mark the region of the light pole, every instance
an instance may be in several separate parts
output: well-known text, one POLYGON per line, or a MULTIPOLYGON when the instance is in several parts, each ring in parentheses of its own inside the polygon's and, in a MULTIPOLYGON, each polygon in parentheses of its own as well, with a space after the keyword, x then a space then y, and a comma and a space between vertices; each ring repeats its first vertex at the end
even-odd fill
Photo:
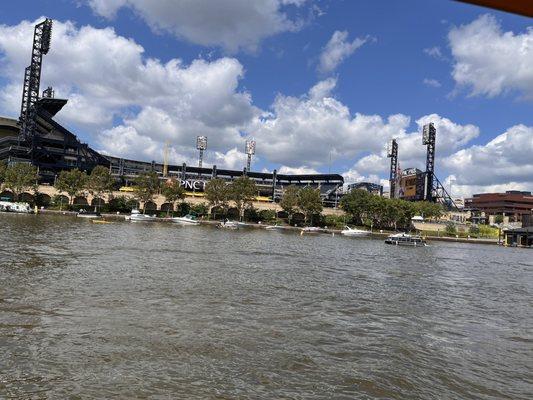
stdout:
POLYGON ((251 167, 251 161, 252 157, 255 153, 256 147, 256 141, 253 139, 251 139, 246 141, 245 151, 247 155, 247 165, 246 169, 248 173, 249 172, 251 167))
POLYGON ((207 137, 205 136, 197 136, 196 148, 199 150, 199 164, 198 164, 200 168, 202 167, 203 159, 203 153, 205 149, 206 151, 207 145, 207 137))

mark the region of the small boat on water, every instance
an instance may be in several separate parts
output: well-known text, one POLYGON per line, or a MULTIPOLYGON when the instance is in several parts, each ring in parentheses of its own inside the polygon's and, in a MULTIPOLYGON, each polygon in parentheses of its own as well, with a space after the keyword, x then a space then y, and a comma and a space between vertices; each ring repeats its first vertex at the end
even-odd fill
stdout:
POLYGON ((135 221, 147 222, 156 221, 157 217, 154 215, 143 214, 137 209, 133 209, 130 215, 125 217, 126 220, 135 221))
POLYGON ((240 225, 241 226, 239 222, 235 221, 227 220, 225 220, 218 225, 219 228, 226 229, 230 229, 234 230, 239 229, 240 225))
POLYGON ((32 210, 29 204, 24 202, 18 202, 0 201, 0 212, 19 213, 24 213, 28 214, 32 213, 32 210))
POLYGON ((100 218, 101 216, 101 214, 100 213, 95 211, 93 212, 88 211, 81 209, 76 215, 76 217, 83 218, 91 219, 100 218))
POLYGON ((200 223, 195 215, 188 214, 183 217, 175 217, 171 219, 173 223, 174 222, 183 225, 199 225, 200 223))
POLYGON ((280 225, 269 225, 264 227, 266 228, 264 229, 269 230, 281 230, 285 229, 284 226, 280 225))
POLYGON ((313 234, 320 233, 324 231, 324 229, 319 227, 305 227, 301 229, 301 233, 303 234, 306 233, 313 234))
POLYGON ((384 243, 389 244, 400 246, 404 246, 421 247, 427 246, 426 241, 421 237, 417 235, 412 235, 404 233, 398 233, 400 234, 395 234, 388 236, 384 243))
POLYGON ((348 236, 352 236, 356 237, 365 236, 369 235, 371 232, 364 230, 357 229, 348 227, 349 226, 345 226, 343 230, 341 232, 342 235, 348 236))

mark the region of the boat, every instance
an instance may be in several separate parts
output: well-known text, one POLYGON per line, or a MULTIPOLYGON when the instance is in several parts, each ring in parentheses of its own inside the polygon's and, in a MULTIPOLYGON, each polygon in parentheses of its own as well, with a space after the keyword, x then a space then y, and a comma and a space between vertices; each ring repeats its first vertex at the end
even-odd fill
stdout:
POLYGON ((200 223, 197 219, 197 217, 193 215, 189 214, 188 214, 183 217, 177 217, 171 218, 172 222, 174 222, 183 225, 199 225, 200 223))
POLYGON ((229 220, 225 220, 225 221, 219 224, 218 227, 220 228, 227 229, 231 229, 236 230, 234 229, 239 229, 240 225, 238 222, 229 220))
POLYGON ((264 227, 266 228, 264 229, 269 230, 282 230, 286 228, 282 225, 268 225, 264 227))
POLYGON ((324 231, 322 228, 318 227, 305 227, 301 229, 301 233, 311 233, 311 234, 323 232, 324 231))
POLYGON ((76 215, 76 217, 83 218, 93 219, 102 217, 100 213, 95 211, 95 212, 86 211, 82 209, 76 215))
POLYGON ((371 232, 369 231, 351 228, 347 226, 346 225, 342 231, 341 229, 341 234, 347 236, 366 236, 370 234, 371 232))
POLYGON ((20 213, 24 213, 28 214, 32 213, 32 210, 29 204, 24 202, 18 202, 0 201, 0 212, 20 213))
POLYGON ((157 217, 154 215, 143 214, 137 209, 133 209, 130 215, 125 217, 126 220, 135 221, 142 221, 147 222, 156 221, 157 217))
POLYGON ((412 235, 404 233, 398 233, 400 234, 395 234, 388 236, 384 243, 388 244, 404 246, 422 247, 427 246, 426 242, 421 236, 417 235, 412 235))

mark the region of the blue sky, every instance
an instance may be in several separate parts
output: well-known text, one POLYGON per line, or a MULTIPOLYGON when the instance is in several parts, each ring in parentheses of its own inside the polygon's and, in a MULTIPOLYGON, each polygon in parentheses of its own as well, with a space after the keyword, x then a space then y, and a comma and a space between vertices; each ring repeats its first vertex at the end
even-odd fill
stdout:
POLYGON ((59 96, 70 98, 69 105, 57 118, 95 148, 115 155, 159 160, 166 140, 173 146, 172 157, 175 162, 195 163, 194 136, 207 134, 209 142, 208 163, 242 169, 244 141, 248 136, 258 140, 255 170, 315 171, 343 173, 347 182, 362 180, 385 181, 389 164, 384 153, 385 143, 392 137, 400 138, 400 160, 402 167, 423 166, 424 152, 418 133, 422 123, 434 121, 438 127, 437 170, 440 180, 453 180, 458 196, 484 190, 533 189, 533 161, 528 156, 533 148, 533 42, 532 19, 446 0, 373 1, 311 0, 178 0, 174 1, 116 0, 0 2, 0 88, 0 114, 17 117, 23 68, 29 61, 32 26, 42 15, 55 20, 51 54, 46 56, 42 85, 53 84, 59 96))

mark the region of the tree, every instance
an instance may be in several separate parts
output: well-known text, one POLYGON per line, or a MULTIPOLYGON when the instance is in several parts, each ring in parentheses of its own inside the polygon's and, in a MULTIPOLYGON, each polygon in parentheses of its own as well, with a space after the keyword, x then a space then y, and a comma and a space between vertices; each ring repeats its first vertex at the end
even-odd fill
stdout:
POLYGON ((253 201, 257 195, 257 189, 256 185, 254 181, 245 176, 241 176, 233 181, 229 189, 229 199, 234 202, 239 214, 240 220, 242 220, 244 212, 244 209, 250 207, 253 201))
POLYGON ((4 183, 5 177, 5 173, 7 168, 7 164, 2 160, 1 162, 0 160, 0 188, 3 183, 4 183))
MULTIPOLYGON (((174 203, 178 200, 183 200, 185 197, 185 190, 178 182, 176 178, 171 178, 164 183, 162 187, 161 193, 165 198, 166 201, 172 204, 174 208, 174 203)), ((167 208, 167 215, 168 216, 170 208, 167 208)))
MULTIPOLYGON (((211 208, 221 208, 225 210, 227 209, 227 204, 229 196, 229 187, 224 180, 216 178, 209 181, 205 186, 204 192, 206 200, 207 200, 211 208)), ((217 217, 214 214, 213 218, 217 217)))
POLYGON ((373 195, 362 189, 355 189, 357 190, 352 190, 341 199, 340 205, 343 210, 352 217, 353 221, 357 224, 363 224, 363 220, 365 216, 368 211, 370 202, 373 195))
POLYGON ((292 216, 297 210, 298 206, 298 202, 299 188, 294 185, 290 185, 284 190, 282 198, 279 204, 282 209, 287 213, 289 225, 291 222, 292 216))
POLYGON ((88 179, 88 188, 90 193, 94 196, 98 197, 99 201, 98 207, 100 207, 101 196, 109 193, 112 191, 115 180, 111 174, 110 175, 109 169, 103 166, 96 166, 92 171, 88 179))
POLYGON ((307 224, 307 220, 311 217, 311 223, 313 215, 320 214, 323 208, 322 201, 320 194, 320 190, 309 187, 304 188, 299 190, 298 197, 298 206, 304 215, 305 221, 307 224))
POLYGON ((442 205, 435 203, 426 201, 423 201, 415 203, 415 207, 416 213, 422 216, 426 219, 437 219, 441 217, 443 213, 442 205))
POLYGON ((17 201, 20 194, 28 190, 35 190, 37 186, 38 173, 36 167, 27 163, 17 163, 7 167, 3 174, 4 186, 8 188, 13 192, 14 200, 17 201))
POLYGON ((146 203, 153 200, 154 195, 158 192, 159 186, 159 177, 155 171, 151 171, 149 172, 141 173, 135 181, 136 185, 134 193, 135 196, 139 201, 143 203, 143 214, 145 211, 146 203))
POLYGON ((69 204, 72 204, 75 196, 79 195, 79 194, 87 188, 88 177, 86 173, 76 168, 76 169, 62 171, 56 181, 55 187, 58 191, 67 193, 69 197, 69 204))

